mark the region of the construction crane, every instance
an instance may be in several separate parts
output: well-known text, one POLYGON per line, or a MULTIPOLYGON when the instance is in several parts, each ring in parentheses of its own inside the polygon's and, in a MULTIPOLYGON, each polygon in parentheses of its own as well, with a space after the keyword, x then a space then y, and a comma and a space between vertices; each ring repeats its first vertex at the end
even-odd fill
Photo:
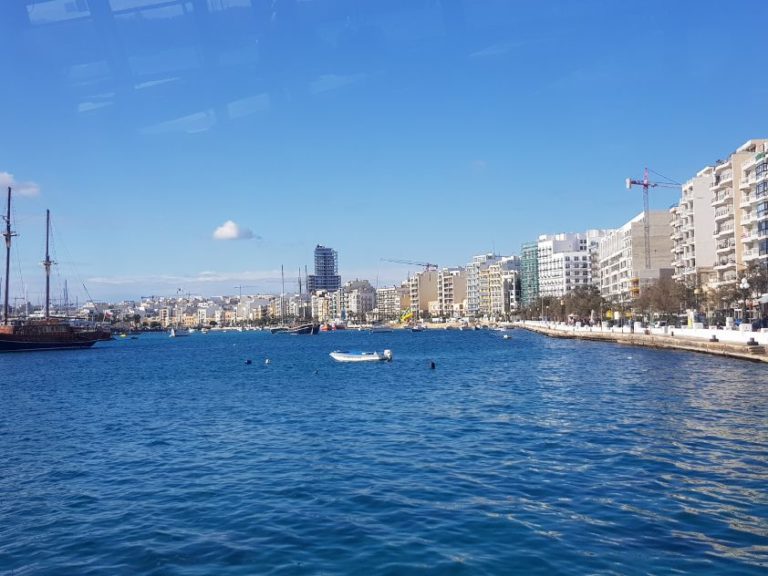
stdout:
POLYGON ((628 190, 635 186, 642 186, 643 190, 644 240, 645 264, 646 271, 651 268, 650 231, 649 202, 649 188, 663 187, 668 188, 679 188, 680 184, 675 183, 655 182, 649 181, 648 169, 647 166, 644 170, 643 180, 636 180, 629 178, 626 179, 626 186, 628 190))
POLYGON ((397 259, 381 258, 382 261, 394 263, 410 265, 417 266, 424 266, 425 271, 434 270, 438 270, 438 265, 431 263, 407 260, 397 259))

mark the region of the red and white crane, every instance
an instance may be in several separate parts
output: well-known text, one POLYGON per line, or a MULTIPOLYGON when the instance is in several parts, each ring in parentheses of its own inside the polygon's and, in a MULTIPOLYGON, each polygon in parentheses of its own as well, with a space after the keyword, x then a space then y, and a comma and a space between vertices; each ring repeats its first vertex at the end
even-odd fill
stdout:
POLYGON ((672 188, 679 188, 680 184, 660 182, 651 182, 649 178, 647 166, 644 170, 644 175, 642 180, 636 180, 629 178, 626 179, 626 186, 628 190, 635 186, 642 186, 643 190, 644 238, 645 266, 646 270, 651 268, 650 231, 649 200, 649 196, 648 192, 649 188, 661 187, 672 188))

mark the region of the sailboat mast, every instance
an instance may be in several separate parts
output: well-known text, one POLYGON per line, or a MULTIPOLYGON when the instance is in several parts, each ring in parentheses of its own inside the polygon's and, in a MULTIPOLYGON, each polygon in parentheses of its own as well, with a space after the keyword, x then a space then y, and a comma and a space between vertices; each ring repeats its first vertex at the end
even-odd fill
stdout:
POLYGON ((50 314, 50 271, 52 263, 49 254, 50 217, 50 211, 46 209, 46 248, 45 259, 43 263, 46 273, 45 296, 45 319, 48 319, 50 314))
POLYGON ((305 316, 304 311, 304 302, 302 290, 302 282, 301 269, 299 266, 298 271, 298 277, 299 299, 299 307, 298 314, 299 318, 303 321, 305 316))
POLYGON ((282 285, 281 289, 280 306, 280 315, 281 325, 285 324, 284 323, 284 304, 285 288, 284 271, 284 267, 285 266, 281 265, 281 279, 282 285))
POLYGON ((8 187, 7 198, 7 210, 5 218, 6 222, 6 229, 3 235, 5 239, 6 249, 5 276, 4 299, 4 324, 7 325, 9 317, 9 273, 10 261, 11 239, 15 234, 11 230, 11 187, 8 187))

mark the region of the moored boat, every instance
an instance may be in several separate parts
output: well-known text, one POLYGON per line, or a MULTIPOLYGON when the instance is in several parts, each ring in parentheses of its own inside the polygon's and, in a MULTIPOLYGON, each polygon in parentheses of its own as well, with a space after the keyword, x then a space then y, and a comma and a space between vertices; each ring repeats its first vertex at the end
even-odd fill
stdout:
POLYGON ((382 352, 384 353, 357 351, 334 351, 329 354, 336 362, 367 362, 390 361, 392 360, 392 351, 387 349, 382 352))
POLYGON ((320 329, 320 325, 313 323, 307 323, 294 327, 286 329, 285 332, 289 334, 298 335, 313 335, 318 333, 320 329))
POLYGON ((40 319, 10 319, 9 314, 9 276, 11 241, 16 234, 11 230, 11 189, 9 186, 7 198, 6 228, 3 234, 6 246, 6 255, 3 323, 0 327, 0 352, 48 350, 87 348, 93 346, 97 341, 111 339, 111 332, 91 323, 83 325, 65 319, 53 317, 50 313, 50 270, 53 263, 49 256, 50 212, 46 210, 46 251, 43 263, 46 275, 44 316, 40 319))

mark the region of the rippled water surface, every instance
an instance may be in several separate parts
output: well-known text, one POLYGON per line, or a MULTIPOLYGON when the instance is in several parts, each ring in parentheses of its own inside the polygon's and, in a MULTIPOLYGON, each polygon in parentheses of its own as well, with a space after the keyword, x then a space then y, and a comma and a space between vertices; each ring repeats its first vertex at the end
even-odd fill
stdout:
POLYGON ((93 350, 0 355, 0 573, 25 574, 615 574, 767 574, 768 566, 768 370, 765 365, 694 354, 644 350, 598 343, 552 340, 517 330, 508 341, 490 331, 371 334, 352 332, 303 337, 260 333, 208 334, 175 339, 154 335, 99 344, 93 350), (394 351, 392 364, 340 365, 328 358, 329 351, 347 348, 394 351))

